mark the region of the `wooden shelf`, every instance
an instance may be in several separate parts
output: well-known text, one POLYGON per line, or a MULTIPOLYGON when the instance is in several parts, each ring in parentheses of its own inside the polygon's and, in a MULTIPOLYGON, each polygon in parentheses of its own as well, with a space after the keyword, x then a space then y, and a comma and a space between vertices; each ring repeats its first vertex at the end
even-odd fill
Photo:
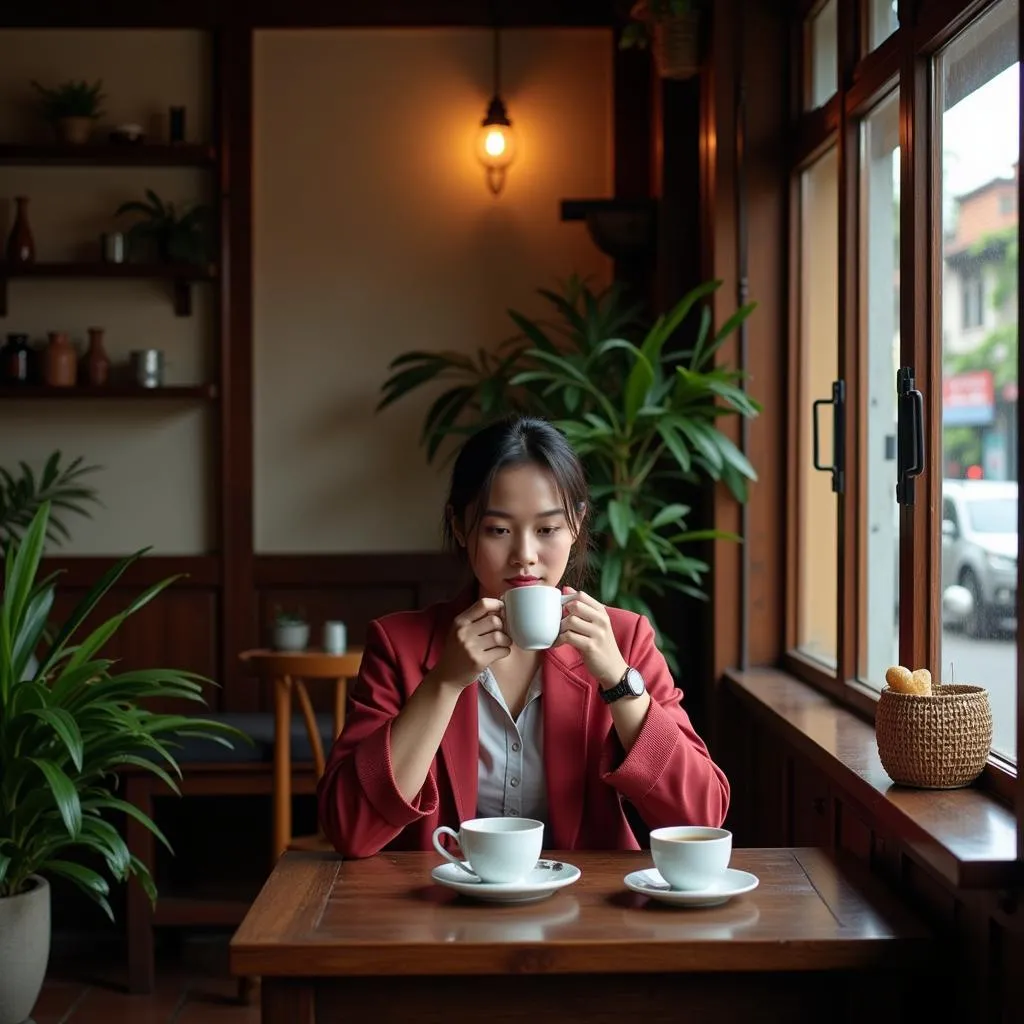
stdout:
POLYGON ((20 278, 49 278, 53 279, 92 278, 117 279, 164 279, 174 282, 175 312, 180 316, 190 316, 192 311, 191 283, 214 280, 218 272, 214 265, 109 263, 97 261, 73 262, 0 263, 0 318, 8 315, 8 280, 20 278))
POLYGON ((71 387, 54 387, 43 385, 0 384, 0 401, 15 400, 95 400, 128 399, 151 401, 168 399, 210 401, 217 397, 217 387, 211 384, 165 386, 157 388, 144 388, 134 385, 113 384, 101 387, 82 385, 71 387))
POLYGON ((142 143, 38 144, 0 143, 0 165, 113 167, 117 166, 174 167, 210 167, 216 162, 216 151, 213 146, 200 144, 142 143))
POLYGON ((652 199, 568 199, 561 202, 561 221, 585 221, 592 240, 603 253, 617 260, 634 263, 647 263, 654 259, 656 227, 655 214, 658 202, 652 199))
POLYGON ((0 277, 7 278, 39 277, 58 278, 82 278, 185 279, 194 281, 211 280, 216 276, 215 268, 209 265, 171 264, 112 263, 97 261, 70 262, 0 263, 0 277))

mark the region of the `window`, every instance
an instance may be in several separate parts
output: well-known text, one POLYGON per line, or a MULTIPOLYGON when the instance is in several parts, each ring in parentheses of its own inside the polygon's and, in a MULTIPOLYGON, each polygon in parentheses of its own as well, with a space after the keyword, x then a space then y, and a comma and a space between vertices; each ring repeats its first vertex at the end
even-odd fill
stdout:
POLYGON ((862 28, 865 54, 887 39, 884 52, 864 58, 844 42, 833 5, 817 5, 805 25, 803 81, 808 85, 791 169, 795 209, 791 324, 792 435, 796 450, 788 466, 789 546, 786 667, 868 715, 890 664, 929 668, 936 682, 977 682, 989 689, 995 724, 992 759, 985 781, 1008 797, 1018 756, 1016 678, 1020 638, 1017 621, 1019 433, 1017 423, 1018 168, 1020 159, 1018 46, 1019 0, 995 0, 963 21, 964 5, 921 4, 926 32, 899 28, 891 2, 860 0, 844 9, 862 28), (898 477, 900 415, 908 418, 914 402, 896 403, 897 372, 922 394, 923 467, 903 444, 904 477, 898 477), (842 425, 845 488, 832 489, 835 425, 842 425), (834 420, 829 399, 845 393, 845 417, 834 420), (928 72, 900 82, 899 70, 913 66, 928 72))
POLYGON ((868 11, 869 21, 867 39, 869 49, 874 49, 887 39, 899 26, 897 11, 898 4, 896 0, 870 0, 868 11))
POLYGON ((810 71, 808 103, 809 108, 822 107, 836 93, 838 85, 838 73, 837 0, 829 0, 811 17, 809 28, 810 71))
POLYGON ((983 294, 984 290, 982 277, 977 273, 970 273, 961 279, 961 287, 962 303, 961 307, 962 321, 962 329, 967 330, 981 326, 983 322, 983 294))
POLYGON ((1003 181, 1013 179, 1019 155, 1019 76, 1016 2, 1003 0, 952 40, 936 57, 937 113, 941 118, 941 169, 944 263, 938 313, 946 339, 942 354, 942 453, 944 505, 956 508, 957 534, 949 537, 943 525, 941 580, 948 620, 941 636, 941 673, 944 681, 983 682, 989 690, 994 725, 993 750, 1011 759, 1016 758, 1017 570, 1017 478, 1016 451, 1017 319, 1017 222, 1011 211, 1001 211, 993 190, 1004 191, 1003 181), (958 337, 957 324, 971 336, 958 337), (959 318, 953 303, 962 303, 959 318), (959 296, 953 284, 960 277, 959 296))
POLYGON ((866 551, 864 585, 861 590, 861 619, 866 625, 859 644, 858 675, 867 680, 884 680, 886 668, 898 661, 899 516, 895 502, 897 425, 895 381, 899 362, 899 158, 899 95, 895 91, 875 107, 862 122, 860 136, 861 216, 860 230, 861 332, 866 345, 865 410, 866 448, 862 492, 866 497, 861 525, 861 548, 866 551))

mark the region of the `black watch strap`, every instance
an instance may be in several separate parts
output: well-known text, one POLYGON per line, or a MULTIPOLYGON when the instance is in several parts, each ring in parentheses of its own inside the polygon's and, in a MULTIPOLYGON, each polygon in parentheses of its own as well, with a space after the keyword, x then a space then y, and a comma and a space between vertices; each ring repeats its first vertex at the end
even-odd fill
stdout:
POLYGON ((643 683, 642 679, 636 669, 628 666, 623 676, 616 686, 600 691, 601 697, 606 704, 610 704, 628 695, 639 696, 630 685, 630 677, 631 673, 637 677, 642 687, 643 683))

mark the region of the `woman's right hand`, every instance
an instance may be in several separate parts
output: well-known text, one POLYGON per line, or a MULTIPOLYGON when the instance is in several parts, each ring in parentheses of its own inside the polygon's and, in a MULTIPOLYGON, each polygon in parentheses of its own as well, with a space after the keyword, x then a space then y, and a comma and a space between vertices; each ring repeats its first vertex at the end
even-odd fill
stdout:
POLYGON ((500 600, 493 598, 482 598, 454 619, 440 659, 432 673, 440 681, 451 683, 463 688, 473 683, 481 672, 491 664, 509 654, 512 642, 506 632, 503 617, 504 605, 500 600))

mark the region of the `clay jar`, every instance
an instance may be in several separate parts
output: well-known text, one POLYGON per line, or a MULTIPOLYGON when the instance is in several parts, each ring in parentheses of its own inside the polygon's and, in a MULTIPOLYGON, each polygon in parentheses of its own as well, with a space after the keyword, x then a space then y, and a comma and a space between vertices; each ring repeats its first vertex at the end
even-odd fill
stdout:
POLYGON ((94 387, 104 386, 108 383, 110 374, 110 360, 104 348, 104 329, 96 327, 88 328, 89 344, 83 362, 83 380, 85 384, 94 387))
POLYGON ((59 331, 48 333, 49 341, 43 357, 43 380, 46 385, 53 387, 72 387, 76 384, 77 368, 77 353, 71 342, 67 332, 59 331))

